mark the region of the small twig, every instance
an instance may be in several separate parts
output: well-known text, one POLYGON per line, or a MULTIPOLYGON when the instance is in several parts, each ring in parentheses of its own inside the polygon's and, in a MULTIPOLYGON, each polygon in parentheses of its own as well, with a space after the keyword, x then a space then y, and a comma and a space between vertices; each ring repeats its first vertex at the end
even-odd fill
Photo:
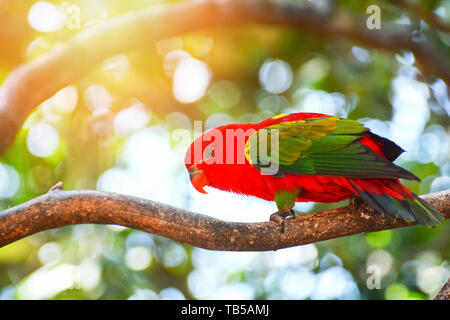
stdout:
MULTIPOLYGON (((41 231, 73 224, 115 224, 147 232, 199 247, 216 250, 251 251, 273 250, 331 239, 344 236, 409 226, 414 225, 385 214, 379 214, 364 204, 356 208, 351 206, 299 216, 285 221, 285 231, 281 233, 277 222, 248 223, 228 222, 140 198, 112 193, 95 191, 59 191, 48 193, 18 206, 6 210, 0 214, 0 247, 41 231)), ((426 201, 444 214, 446 218, 450 218, 450 190, 422 196, 426 201)))
POLYGON ((63 182, 59 182, 53 186, 48 192, 62 191, 63 189, 63 182))

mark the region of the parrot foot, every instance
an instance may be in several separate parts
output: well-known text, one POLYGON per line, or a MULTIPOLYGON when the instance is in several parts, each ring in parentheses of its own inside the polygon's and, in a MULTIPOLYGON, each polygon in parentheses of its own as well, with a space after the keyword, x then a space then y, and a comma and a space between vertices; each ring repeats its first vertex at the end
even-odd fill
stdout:
POLYGON ((355 195, 352 195, 350 198, 350 205, 353 206, 354 210, 357 211, 363 203, 362 199, 359 197, 355 195))
POLYGON ((295 213, 293 209, 291 208, 289 208, 291 209, 278 211, 270 215, 270 221, 273 221, 278 223, 281 227, 281 233, 284 233, 285 227, 285 218, 291 215, 294 217, 295 217, 295 213))
POLYGON ((290 209, 290 213, 294 219, 296 216, 295 211, 292 209, 290 209))

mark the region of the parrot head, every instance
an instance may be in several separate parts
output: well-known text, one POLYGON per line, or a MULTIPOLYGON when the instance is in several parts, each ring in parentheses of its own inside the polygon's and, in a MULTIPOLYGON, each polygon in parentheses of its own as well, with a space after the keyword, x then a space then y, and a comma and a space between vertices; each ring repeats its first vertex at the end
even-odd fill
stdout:
POLYGON ((217 148, 217 144, 211 144, 211 141, 205 141, 204 134, 194 140, 187 150, 185 157, 185 166, 188 171, 190 180, 192 185, 195 189, 201 193, 205 194, 208 193, 204 190, 204 186, 209 185, 210 181, 207 176, 207 172, 210 176, 211 174, 212 168, 208 167, 212 164, 208 164, 207 162, 210 158, 214 156, 217 148))
POLYGON ((244 155, 245 145, 248 138, 255 130, 248 130, 252 124, 245 125, 241 124, 231 124, 219 127, 207 131, 195 139, 193 143, 188 147, 185 158, 185 165, 189 175, 191 183, 196 190, 202 193, 207 193, 204 189, 205 186, 209 186, 218 187, 229 182, 230 177, 238 177, 243 168, 239 164, 243 165, 247 163, 244 155))

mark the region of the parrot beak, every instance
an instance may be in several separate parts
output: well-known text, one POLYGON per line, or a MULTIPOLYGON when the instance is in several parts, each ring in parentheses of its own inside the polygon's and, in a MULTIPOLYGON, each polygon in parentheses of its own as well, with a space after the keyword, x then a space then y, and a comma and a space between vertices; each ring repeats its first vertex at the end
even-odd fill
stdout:
POLYGON ((203 170, 198 169, 196 165, 192 165, 189 169, 190 181, 194 188, 201 193, 206 194, 208 193, 202 187, 206 186, 209 182, 203 170))

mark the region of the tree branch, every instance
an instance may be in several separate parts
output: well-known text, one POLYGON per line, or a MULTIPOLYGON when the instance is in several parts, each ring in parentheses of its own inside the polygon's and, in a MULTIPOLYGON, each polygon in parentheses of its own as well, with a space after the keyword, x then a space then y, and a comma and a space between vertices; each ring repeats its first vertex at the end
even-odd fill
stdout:
POLYGON ((450 300, 450 277, 438 293, 434 298, 433 300, 450 300))
POLYGON ((138 11, 128 13, 82 31, 66 42, 55 45, 53 49, 32 62, 22 65, 11 72, 0 90, 0 155, 11 144, 22 124, 35 107, 53 95, 62 88, 76 81, 86 74, 97 64, 109 56, 142 46, 160 39, 188 32, 221 26, 234 26, 259 23, 264 24, 288 27, 329 38, 338 37, 348 39, 362 45, 391 51, 408 50, 413 52, 423 73, 440 77, 450 86, 450 67, 447 59, 440 54, 428 40, 416 40, 408 28, 383 26, 380 30, 369 30, 366 26, 364 16, 358 18, 343 12, 334 10, 333 5, 325 9, 302 3, 286 3, 258 0, 205 0, 197 1, 179 2, 167 5, 154 6, 138 11))
POLYGON ((419 4, 412 2, 408 0, 390 0, 391 3, 404 9, 409 11, 416 16, 426 22, 429 26, 441 31, 446 32, 450 32, 450 24, 447 23, 438 16, 432 12, 423 7, 419 4))
MULTIPOLYGON (((285 232, 281 233, 279 224, 272 222, 248 223, 228 222, 155 202, 131 196, 97 191, 62 191, 59 183, 46 194, 0 213, 0 247, 38 232, 68 225, 93 223, 94 224, 115 224, 151 233, 202 248, 215 250, 254 251, 273 250, 316 242, 349 235, 397 228, 413 225, 386 214, 379 214, 367 206, 362 204, 357 210, 353 207, 346 207, 299 216, 295 218, 286 220, 285 232)), ((422 196, 424 199, 444 214, 446 218, 450 218, 450 190, 422 196)))

